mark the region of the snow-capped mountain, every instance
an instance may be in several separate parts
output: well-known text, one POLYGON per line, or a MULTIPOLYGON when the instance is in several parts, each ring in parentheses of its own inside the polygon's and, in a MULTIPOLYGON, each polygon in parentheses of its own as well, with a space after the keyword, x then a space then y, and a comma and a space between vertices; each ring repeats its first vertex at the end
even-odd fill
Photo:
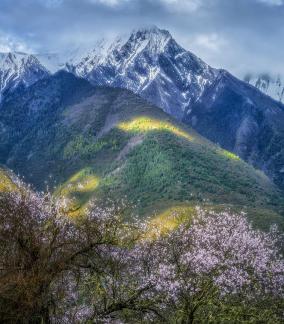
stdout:
POLYGON ((60 69, 64 69, 88 80, 95 85, 105 85, 128 89, 138 94, 177 118, 181 120, 189 105, 197 100, 208 86, 213 83, 219 71, 212 68, 190 52, 179 46, 168 31, 154 27, 133 31, 130 36, 120 36, 113 39, 102 39, 92 46, 85 46, 59 54, 40 54, 36 56, 48 70, 53 73, 60 69))
POLYGON ((284 100, 284 78, 279 75, 275 76, 265 73, 262 74, 258 75, 251 74, 247 74, 244 78, 244 82, 245 81, 254 86, 264 93, 268 95, 276 100, 282 102, 283 104, 284 100))
POLYGON ((168 31, 153 27, 154 28, 142 29, 133 32, 128 39, 118 38, 113 42, 104 41, 100 41, 94 49, 78 61, 78 57, 74 60, 67 62, 65 68, 76 75, 88 79, 93 85, 106 85, 115 87, 126 88, 140 95, 152 103, 162 108, 163 110, 181 120, 187 107, 201 96, 207 86, 213 83, 218 73, 218 71, 210 67, 205 63, 193 54, 179 46, 168 31))
POLYGON ((50 75, 46 68, 42 65, 36 57, 32 55, 18 52, 10 52, 8 53, 0 53, 0 99, 5 91, 11 91, 20 85, 25 86, 29 86, 45 76, 50 75))

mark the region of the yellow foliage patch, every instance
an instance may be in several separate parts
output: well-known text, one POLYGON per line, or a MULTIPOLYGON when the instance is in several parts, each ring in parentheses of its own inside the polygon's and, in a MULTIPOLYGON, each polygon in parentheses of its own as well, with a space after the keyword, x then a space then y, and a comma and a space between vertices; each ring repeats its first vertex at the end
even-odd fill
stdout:
POLYGON ((161 130, 170 132, 180 137, 182 137, 190 141, 194 141, 194 137, 187 132, 180 128, 168 122, 154 119, 147 117, 139 117, 127 122, 123 122, 119 124, 118 123, 118 128, 124 131, 128 132, 141 133, 145 133, 150 131, 161 130))
POLYGON ((221 155, 222 155, 232 160, 240 160, 240 158, 238 156, 231 152, 224 150, 220 150, 221 155))
POLYGON ((88 206, 89 201, 91 197, 100 183, 100 179, 88 168, 84 168, 75 174, 71 177, 57 190, 56 195, 66 198, 68 202, 68 208, 70 216, 77 216, 82 214, 84 209, 88 206))
POLYGON ((7 173, 2 170, 0 170, 0 192, 4 192, 16 190, 17 188, 17 187, 7 173))
POLYGON ((189 221, 196 213, 196 209, 192 206, 175 206, 177 207, 172 207, 152 218, 149 223, 149 229, 147 232, 146 238, 150 239, 154 239, 171 231, 177 228, 178 226, 186 221, 189 221))

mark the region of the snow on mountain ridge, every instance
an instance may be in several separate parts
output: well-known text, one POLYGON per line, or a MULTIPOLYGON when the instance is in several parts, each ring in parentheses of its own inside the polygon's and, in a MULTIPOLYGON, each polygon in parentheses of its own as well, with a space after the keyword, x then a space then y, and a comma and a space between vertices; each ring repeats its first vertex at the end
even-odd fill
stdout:
POLYGON ((263 73, 258 75, 256 74, 249 74, 245 75, 244 80, 245 81, 254 86, 264 93, 268 95, 276 100, 282 102, 283 104, 284 100, 284 77, 283 77, 279 75, 274 75, 274 76, 267 73, 263 73))

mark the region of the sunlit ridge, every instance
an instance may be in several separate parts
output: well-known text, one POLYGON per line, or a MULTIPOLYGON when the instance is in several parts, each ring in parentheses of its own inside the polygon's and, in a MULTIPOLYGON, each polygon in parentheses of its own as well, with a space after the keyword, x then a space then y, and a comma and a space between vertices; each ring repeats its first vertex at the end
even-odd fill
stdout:
POLYGON ((118 128, 122 130, 127 132, 142 133, 158 130, 161 130, 170 132, 176 135, 184 138, 190 141, 194 141, 196 139, 191 135, 189 134, 185 131, 168 122, 154 119, 153 118, 145 117, 140 117, 126 122, 122 122, 118 124, 118 128))

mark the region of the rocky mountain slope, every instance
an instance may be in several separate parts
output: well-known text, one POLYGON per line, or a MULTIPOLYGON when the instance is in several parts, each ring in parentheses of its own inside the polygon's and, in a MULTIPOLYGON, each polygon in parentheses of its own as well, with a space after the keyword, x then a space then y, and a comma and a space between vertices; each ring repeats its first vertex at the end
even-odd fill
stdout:
POLYGON ((21 175, 38 189, 44 189, 48 186, 58 194, 73 200, 73 213, 80 211, 94 197, 103 203, 107 197, 116 200, 124 199, 137 206, 136 211, 141 215, 152 215, 168 208, 182 204, 230 205, 243 208, 248 207, 258 211, 259 216, 263 210, 272 220, 276 212, 281 213, 283 201, 282 195, 263 173, 255 170, 233 154, 218 147, 200 136, 194 131, 127 90, 103 87, 95 88, 86 81, 66 72, 59 72, 53 76, 42 80, 27 89, 23 89, 6 97, 1 106, 0 156, 1 162, 21 175))
MULTIPOLYGON (((160 107, 165 111, 180 120, 190 105, 198 99, 206 88, 214 81, 218 74, 218 71, 210 67, 192 53, 179 46, 168 31, 155 27, 136 30, 128 37, 117 37, 114 41, 106 40, 101 40, 97 42, 91 51, 88 47, 70 51, 60 57, 66 57, 65 65, 61 63, 59 65, 57 56, 53 62, 53 66, 52 70, 62 68, 88 80, 95 85, 104 85, 128 89, 138 94, 150 102, 160 107)), ((47 65, 51 66, 52 55, 47 65)), ((42 62, 46 64, 46 55, 42 62)))
POLYGON ((190 109, 184 119, 185 122, 191 125, 204 136, 228 150, 233 152, 259 169, 263 170, 272 180, 282 188, 284 188, 284 145, 284 106, 263 94, 255 88, 235 78, 226 71, 222 71, 212 86, 208 88, 202 97, 190 109))
POLYGON ((47 76, 49 73, 47 70, 39 61, 35 56, 23 53, 15 52, 11 52, 7 53, 0 53, 0 99, 5 92, 12 91, 20 85, 26 87, 47 76))

